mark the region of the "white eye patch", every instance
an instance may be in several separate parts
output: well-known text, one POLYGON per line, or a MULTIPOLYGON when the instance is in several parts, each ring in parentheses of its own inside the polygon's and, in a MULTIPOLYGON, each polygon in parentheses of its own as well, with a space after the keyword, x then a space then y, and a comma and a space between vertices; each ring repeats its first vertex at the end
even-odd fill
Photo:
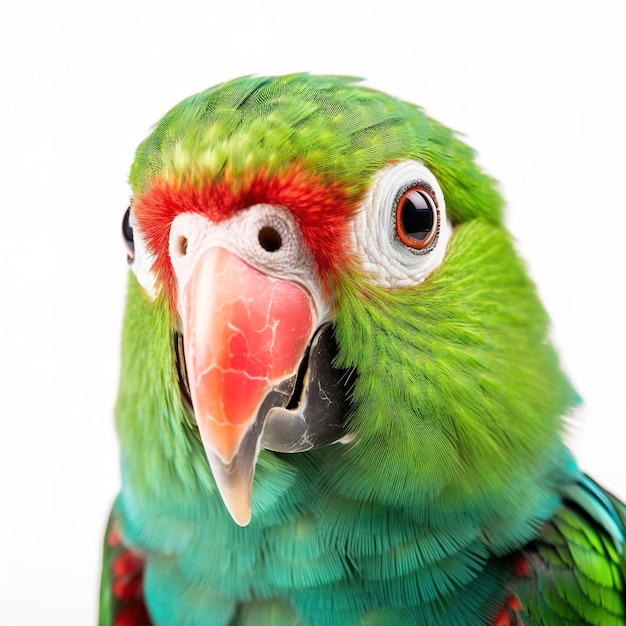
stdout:
POLYGON ((361 269, 377 284, 384 287, 403 287, 420 284, 443 260, 453 228, 447 217, 443 194, 435 176, 421 163, 414 161, 403 161, 387 166, 377 174, 360 208, 353 220, 352 238, 355 253, 361 263, 361 269))

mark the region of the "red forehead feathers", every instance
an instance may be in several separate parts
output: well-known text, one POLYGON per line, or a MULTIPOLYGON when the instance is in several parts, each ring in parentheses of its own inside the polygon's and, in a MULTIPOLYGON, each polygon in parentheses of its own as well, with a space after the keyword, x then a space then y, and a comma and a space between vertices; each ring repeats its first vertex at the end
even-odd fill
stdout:
POLYGON ((185 212, 199 213, 214 222, 222 221, 237 211, 258 203, 281 205, 291 210, 302 232, 304 241, 316 260, 320 276, 324 282, 345 263, 347 254, 348 220, 354 211, 355 201, 345 188, 336 183, 324 182, 300 168, 293 168, 283 173, 270 175, 260 172, 253 176, 236 179, 226 174, 217 180, 204 182, 171 180, 163 177, 154 179, 150 185, 133 199, 132 208, 135 220, 146 240, 148 248, 155 256, 154 269, 158 280, 165 288, 172 304, 176 301, 176 287, 168 250, 170 226, 176 216, 185 212))

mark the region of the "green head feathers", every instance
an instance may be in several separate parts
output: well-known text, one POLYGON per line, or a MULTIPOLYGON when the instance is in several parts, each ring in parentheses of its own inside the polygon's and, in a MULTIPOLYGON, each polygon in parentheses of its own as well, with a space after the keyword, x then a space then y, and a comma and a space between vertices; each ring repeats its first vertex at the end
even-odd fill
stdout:
POLYGON ((187 181, 191 177, 197 180, 217 179, 228 171, 235 180, 259 169, 275 172, 300 164, 324 179, 339 183, 356 195, 364 192, 374 175, 387 163, 400 159, 416 159, 426 164, 437 177, 445 195, 449 214, 456 223, 480 216, 491 221, 500 221, 502 200, 490 178, 480 171, 474 162, 474 151, 457 139, 450 130, 426 116, 421 109, 380 92, 353 84, 354 78, 295 75, 278 78, 244 78, 211 88, 183 101, 166 114, 138 149, 130 180, 134 193, 141 191, 156 174, 187 181))
POLYGON ((244 623, 246 615, 262 624, 264 614, 316 623, 322 614, 329 624, 399 623, 450 624, 490 623, 509 590, 497 557, 525 544, 560 503, 558 485, 578 472, 562 444, 563 419, 577 401, 548 339, 549 322, 501 219, 502 200, 493 181, 476 166, 472 149, 418 108, 344 78, 296 75, 276 78, 242 78, 188 98, 168 112, 138 149, 130 177, 133 194, 125 228, 132 271, 124 328, 122 369, 116 415, 121 445, 123 488, 115 508, 125 542, 146 555, 144 594, 155 623, 244 623))
MULTIPOLYGON (((151 252, 168 249, 169 221, 182 211, 201 212, 194 203, 204 187, 240 189, 257 176, 287 180, 289 172, 303 172, 323 188, 339 188, 350 210, 338 216, 350 222, 379 172, 390 164, 411 160, 425 165, 439 182, 453 230, 443 261, 422 281, 400 287, 380 284, 356 263, 342 264, 331 282, 325 285, 337 347, 333 365, 357 373, 345 426, 355 437, 354 442, 286 456, 263 450, 258 459, 257 485, 264 474, 273 474, 276 487, 255 486, 254 506, 275 521, 275 507, 287 501, 300 508, 314 490, 327 515, 328 532, 341 526, 342 511, 389 506, 404 509, 425 525, 436 519, 452 526, 463 518, 489 524, 495 543, 529 535, 534 525, 553 508, 552 482, 571 469, 561 442, 564 417, 577 400, 562 372, 548 338, 548 319, 501 222, 502 201, 493 181, 474 164, 474 152, 445 127, 427 117, 421 109, 343 78, 296 75, 279 78, 242 78, 190 97, 172 109, 139 147, 130 177, 144 231, 151 235, 151 252), (170 196, 154 201, 155 181, 167 181, 170 196), (157 204, 161 222, 147 223, 152 214, 143 197, 157 204), (194 189, 172 204, 172 190, 194 189)), ((150 301, 132 280, 124 372, 117 416, 121 437, 128 447, 129 482, 165 493, 180 504, 180 481, 186 484, 187 493, 215 493, 196 428, 183 404, 172 348, 180 331, 180 292, 170 297, 170 311, 159 315, 159 327, 142 328, 142 310, 167 309, 167 292, 150 301), (165 353, 171 355, 164 371, 145 366, 165 353), (145 470, 144 456, 150 458, 151 473, 145 470), (151 388, 149 401, 138 389, 151 388), (147 443, 147 432, 158 433, 147 443)), ((157 255, 157 281, 176 286, 175 272, 167 268, 169 255, 157 255)), ((330 201, 314 217, 322 231, 326 219, 339 219, 330 201)), ((327 243, 338 248, 351 236, 327 243)))

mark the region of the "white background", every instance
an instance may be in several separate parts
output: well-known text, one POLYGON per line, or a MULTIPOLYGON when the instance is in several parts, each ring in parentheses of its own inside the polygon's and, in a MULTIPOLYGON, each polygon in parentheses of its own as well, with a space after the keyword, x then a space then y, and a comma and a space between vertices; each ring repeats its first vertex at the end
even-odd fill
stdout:
POLYGON ((583 468, 626 499, 625 313, 624 298, 625 125, 623 3, 598 1, 452 2, 348 2, 321 0, 310 2, 140 2, 113 0, 105 3, 18 1, 0 15, 0 108, 1 246, 2 418, 0 436, 0 621, 7 625, 94 624, 101 538, 107 512, 118 486, 117 447, 112 421, 118 367, 118 345, 127 267, 119 226, 128 198, 126 179, 135 147, 161 115, 185 96, 239 75, 305 71, 363 76, 368 84, 424 106, 429 114, 465 134, 488 171, 501 181, 508 203, 508 220, 554 322, 553 336, 565 367, 586 402, 586 410, 571 426, 572 444, 583 468))

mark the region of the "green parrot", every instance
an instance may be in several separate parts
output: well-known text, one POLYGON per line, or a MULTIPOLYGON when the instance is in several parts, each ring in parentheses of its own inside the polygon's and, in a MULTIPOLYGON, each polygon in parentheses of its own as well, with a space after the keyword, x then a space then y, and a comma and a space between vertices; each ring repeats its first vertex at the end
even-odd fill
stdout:
POLYGON ((116 424, 120 442, 122 487, 111 514, 105 538, 99 625, 308 626, 395 625, 626 625, 626 507, 580 471, 563 442, 565 420, 580 400, 562 372, 548 336, 549 321, 502 221, 502 199, 493 180, 476 165, 472 149, 417 107, 361 85, 349 77, 290 76, 240 78, 188 98, 168 112, 137 149, 129 178, 133 194, 122 224, 130 267, 116 424))

